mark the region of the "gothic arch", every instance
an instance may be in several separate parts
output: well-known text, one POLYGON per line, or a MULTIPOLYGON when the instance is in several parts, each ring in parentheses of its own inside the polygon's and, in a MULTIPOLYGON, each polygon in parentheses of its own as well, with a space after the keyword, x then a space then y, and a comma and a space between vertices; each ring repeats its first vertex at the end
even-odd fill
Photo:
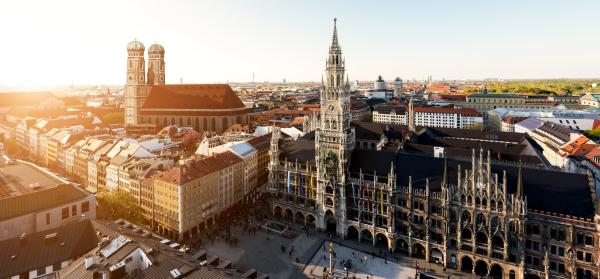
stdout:
POLYGON ((359 236, 359 232, 357 228, 351 225, 347 227, 347 233, 346 235, 347 239, 359 241, 360 240, 359 236))
POLYGON ((361 233, 361 241, 366 241, 364 242, 372 243, 373 239, 373 235, 372 234, 368 229, 364 229, 361 233))
POLYGON ((306 223, 308 227, 314 227, 316 224, 316 218, 311 214, 307 214, 305 218, 306 218, 306 223))
POLYGON ((333 206, 334 204, 333 205, 333 200, 331 198, 327 198, 325 202, 325 205, 328 206, 333 206))
POLYGON ((387 237, 382 233, 377 233, 375 236, 375 244, 377 247, 381 247, 386 249, 386 251, 389 247, 389 242, 387 237))
POLYGON ((476 243, 483 244, 487 244, 488 242, 488 238, 487 234, 483 231, 478 231, 476 235, 476 243))
POLYGON ((486 262, 482 260, 478 260, 475 265, 475 269, 474 270, 476 275, 481 276, 487 276, 489 272, 489 268, 487 263, 486 262))
POLYGON ((497 264, 493 264, 490 270, 490 277, 493 279, 503 279, 504 277, 503 273, 504 274, 503 270, 501 266, 497 264))
POLYGON ((332 194, 334 193, 333 188, 331 185, 327 185, 326 188, 326 193, 328 194, 332 194))
POLYGON ((499 235, 497 234, 493 236, 492 241, 492 247, 502 249, 504 246, 504 241, 502 237, 499 235))
POLYGON ((341 85, 341 79, 339 73, 337 76, 336 85, 339 86, 341 85))
POLYGON ((430 252, 430 255, 433 260, 438 259, 440 263, 442 263, 444 262, 444 258, 443 254, 441 250, 437 248, 432 248, 430 252))
POLYGON ((470 229, 466 228, 464 228, 461 232, 461 239, 466 240, 472 241, 472 233, 470 229))
POLYGON ((327 232, 335 234, 337 231, 337 222, 332 211, 331 210, 327 210, 324 217, 324 221, 325 227, 327 232))
POLYGON ((332 73, 330 76, 330 86, 334 86, 334 76, 332 73))
POLYGON ((496 228, 500 227, 500 223, 499 218, 498 216, 493 216, 491 219, 490 224, 492 229, 496 229, 496 228))
POLYGON ((293 220, 294 216, 293 211, 291 209, 287 208, 286 210, 285 208, 284 214, 284 218, 286 219, 293 220))
POLYGON ((461 217, 462 223, 463 225, 472 223, 471 222, 471 213, 465 210, 464 210, 461 217))
POLYGON ((476 219, 476 224, 479 226, 486 226, 487 221, 486 218, 483 213, 478 213, 476 219))
POLYGON ((396 241, 396 251, 408 252, 408 244, 404 239, 400 238, 396 241))
POLYGON ((412 257, 423 259, 426 257, 425 252, 426 252, 424 247, 423 245, 419 243, 415 243, 412 247, 412 257))
POLYGON ((473 271, 473 260, 468 256, 463 256, 460 263, 461 265, 461 271, 467 273, 472 273, 473 271))
POLYGON ((301 211, 297 211, 295 214, 295 221, 299 223, 303 223, 305 221, 305 217, 304 215, 301 211))

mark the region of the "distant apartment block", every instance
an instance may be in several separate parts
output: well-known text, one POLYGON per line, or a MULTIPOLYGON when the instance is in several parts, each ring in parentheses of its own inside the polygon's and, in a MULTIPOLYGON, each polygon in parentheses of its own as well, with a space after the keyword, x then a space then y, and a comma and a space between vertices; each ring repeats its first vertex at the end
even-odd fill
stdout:
MULTIPOLYGON (((415 107, 415 123, 417 126, 428 127, 453 128, 470 129, 481 129, 483 126, 483 118, 480 113, 473 109, 463 108, 448 108, 426 107, 415 107)), ((373 122, 378 123, 383 123, 401 125, 407 125, 408 121, 408 113, 405 106, 398 106, 382 105, 375 108, 373 112, 373 122)))

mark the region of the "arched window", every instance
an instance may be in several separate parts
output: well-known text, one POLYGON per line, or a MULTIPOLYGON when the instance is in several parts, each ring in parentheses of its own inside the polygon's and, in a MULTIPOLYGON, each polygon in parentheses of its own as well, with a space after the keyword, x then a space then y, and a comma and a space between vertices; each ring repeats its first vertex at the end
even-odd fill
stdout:
POLYGON ((482 213, 478 213, 480 214, 477 214, 477 218, 476 222, 478 226, 479 225, 485 226, 486 224, 486 219, 482 213))
POLYGON ((329 81, 330 85, 330 86, 334 86, 334 75, 331 75, 330 78, 330 83, 329 81))
POLYGON ((341 85, 341 78, 339 74, 338 73, 337 78, 336 85, 339 86, 341 85))
POLYGON ((228 121, 227 117, 224 117, 222 120, 223 130, 227 129, 228 127, 229 129, 228 121))
POLYGON ((465 224, 469 224, 471 221, 471 216, 469 212, 467 211, 463 211, 461 218, 461 219, 464 225, 465 224))

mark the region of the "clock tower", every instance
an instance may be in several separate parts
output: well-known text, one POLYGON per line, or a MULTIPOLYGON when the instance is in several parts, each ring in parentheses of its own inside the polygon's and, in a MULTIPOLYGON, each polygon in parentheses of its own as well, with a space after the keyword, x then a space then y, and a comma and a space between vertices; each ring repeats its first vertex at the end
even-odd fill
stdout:
POLYGON ((337 34, 336 19, 334 19, 334 27, 332 41, 326 62, 325 79, 322 83, 320 95, 320 123, 315 135, 318 186, 317 204, 320 204, 318 225, 330 231, 334 230, 343 234, 343 220, 345 220, 345 187, 348 174, 348 161, 354 146, 354 131, 350 125, 351 120, 349 83, 345 74, 345 63, 338 40, 337 34))

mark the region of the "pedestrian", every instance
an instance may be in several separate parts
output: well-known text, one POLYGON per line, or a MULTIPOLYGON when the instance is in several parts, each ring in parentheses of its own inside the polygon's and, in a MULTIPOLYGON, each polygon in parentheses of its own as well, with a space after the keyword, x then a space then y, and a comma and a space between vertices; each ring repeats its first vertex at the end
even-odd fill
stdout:
POLYGON ((352 253, 352 258, 356 257, 355 256, 354 250, 352 253))

